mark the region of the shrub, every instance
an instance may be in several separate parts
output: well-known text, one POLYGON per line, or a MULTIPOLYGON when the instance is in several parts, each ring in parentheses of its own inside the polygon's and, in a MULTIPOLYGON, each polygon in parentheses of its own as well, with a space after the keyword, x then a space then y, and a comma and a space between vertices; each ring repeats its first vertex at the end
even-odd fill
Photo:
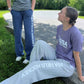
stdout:
POLYGON ((7 5, 6 0, 0 0, 0 10, 5 9, 7 9, 7 5))
POLYGON ((84 16, 84 11, 80 11, 79 15, 82 16, 84 16))

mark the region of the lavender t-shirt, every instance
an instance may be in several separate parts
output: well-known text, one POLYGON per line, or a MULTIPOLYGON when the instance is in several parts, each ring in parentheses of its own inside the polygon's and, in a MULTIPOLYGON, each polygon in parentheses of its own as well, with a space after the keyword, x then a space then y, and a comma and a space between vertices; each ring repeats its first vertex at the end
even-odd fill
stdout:
POLYGON ((74 51, 80 52, 82 49, 83 38, 79 30, 74 26, 69 29, 65 31, 63 29, 63 25, 59 25, 57 28, 57 33, 56 37, 57 41, 56 50, 56 54, 57 58, 66 60, 67 61, 71 63, 71 66, 72 64, 75 68, 75 62, 73 54, 73 50, 74 51))

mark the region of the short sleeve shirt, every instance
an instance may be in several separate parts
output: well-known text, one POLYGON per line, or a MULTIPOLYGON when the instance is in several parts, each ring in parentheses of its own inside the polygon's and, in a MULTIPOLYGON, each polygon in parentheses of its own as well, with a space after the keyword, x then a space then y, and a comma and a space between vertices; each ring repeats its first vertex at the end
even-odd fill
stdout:
POLYGON ((74 26, 73 26, 67 30, 65 32, 63 29, 63 25, 59 25, 57 28, 57 33, 56 37, 57 41, 56 50, 56 54, 57 58, 63 59, 70 62, 72 66, 76 67, 75 66, 75 62, 73 54, 73 50, 74 51, 80 52, 82 49, 83 38, 79 30, 74 26))
POLYGON ((26 10, 31 9, 31 0, 13 0, 13 4, 12 9, 18 11, 22 11, 26 10))

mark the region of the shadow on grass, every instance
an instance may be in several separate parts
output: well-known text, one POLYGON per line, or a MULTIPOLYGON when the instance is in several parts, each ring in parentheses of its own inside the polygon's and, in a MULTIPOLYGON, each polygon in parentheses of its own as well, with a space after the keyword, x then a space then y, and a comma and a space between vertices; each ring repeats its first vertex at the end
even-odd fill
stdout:
POLYGON ((14 37, 11 33, 7 31, 5 27, 7 24, 2 17, 1 19, 0 17, 0 81, 1 81, 11 76, 25 67, 25 65, 19 62, 20 63, 16 62, 15 61, 15 56, 16 58, 15 51, 15 46, 13 45, 15 45, 14 41, 14 37))

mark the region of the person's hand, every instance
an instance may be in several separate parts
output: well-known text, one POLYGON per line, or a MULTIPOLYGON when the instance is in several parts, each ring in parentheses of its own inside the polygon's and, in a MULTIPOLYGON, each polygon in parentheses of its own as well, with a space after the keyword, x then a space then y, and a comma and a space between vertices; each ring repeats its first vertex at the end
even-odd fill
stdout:
POLYGON ((32 11, 34 11, 34 8, 31 8, 32 11))
POLYGON ((84 76, 80 76, 79 78, 83 83, 84 81, 84 76))
POLYGON ((32 9, 30 10, 34 11, 34 9, 32 9))

